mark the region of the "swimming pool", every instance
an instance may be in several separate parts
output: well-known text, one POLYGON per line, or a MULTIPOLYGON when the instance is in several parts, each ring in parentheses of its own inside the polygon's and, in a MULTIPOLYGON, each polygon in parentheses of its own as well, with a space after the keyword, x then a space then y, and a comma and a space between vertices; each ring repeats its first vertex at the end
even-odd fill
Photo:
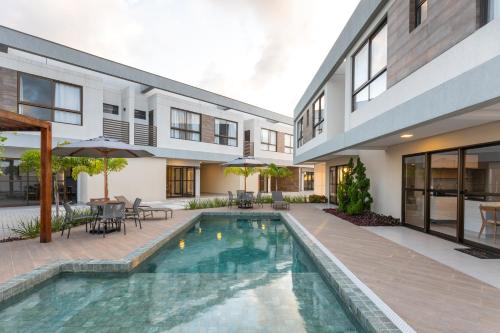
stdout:
POLYGON ((243 216, 203 216, 196 224, 170 241, 151 257, 129 274, 67 274, 51 280, 20 299, 9 302, 0 309, 0 328, 5 331, 62 332, 86 331, 99 332, 327 332, 361 332, 360 328, 350 316, 332 290, 323 280, 316 267, 280 219, 243 216))

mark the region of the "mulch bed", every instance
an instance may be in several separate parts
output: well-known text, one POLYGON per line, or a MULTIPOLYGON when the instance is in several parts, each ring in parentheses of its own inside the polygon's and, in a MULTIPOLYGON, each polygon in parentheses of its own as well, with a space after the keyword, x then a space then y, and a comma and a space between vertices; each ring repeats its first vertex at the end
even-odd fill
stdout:
POLYGON ((19 237, 7 237, 9 238, 0 239, 0 243, 5 243, 15 241, 22 240, 25 238, 19 237))
POLYGON ((349 215, 345 213, 341 212, 336 209, 324 209, 325 212, 329 213, 354 224, 358 226, 400 226, 400 220, 395 218, 391 216, 387 216, 371 212, 367 212, 360 215, 349 215))

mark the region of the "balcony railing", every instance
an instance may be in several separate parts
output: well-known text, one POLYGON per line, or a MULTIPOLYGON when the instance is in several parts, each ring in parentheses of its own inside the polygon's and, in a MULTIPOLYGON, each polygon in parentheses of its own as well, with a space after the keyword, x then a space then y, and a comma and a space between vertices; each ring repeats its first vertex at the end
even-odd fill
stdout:
POLYGON ((248 141, 244 141, 244 157, 253 156, 254 156, 254 142, 248 141))
POLYGON ((134 125, 134 145, 150 146, 157 147, 157 130, 156 126, 147 125, 136 123, 134 125))
POLYGON ((125 143, 129 143, 129 123, 124 121, 115 120, 111 119, 103 118, 103 136, 109 138, 118 140, 125 143))

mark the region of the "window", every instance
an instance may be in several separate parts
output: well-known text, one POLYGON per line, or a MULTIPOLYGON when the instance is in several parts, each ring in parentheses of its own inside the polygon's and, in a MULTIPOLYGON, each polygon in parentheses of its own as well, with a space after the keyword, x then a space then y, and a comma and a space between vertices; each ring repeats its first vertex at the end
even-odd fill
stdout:
POLYGON ((313 104, 313 137, 322 133, 323 132, 324 112, 324 93, 322 93, 316 100, 313 104))
POLYGON ((365 103, 376 97, 385 91, 387 87, 387 25, 385 21, 384 22, 353 57, 353 111, 357 109, 365 103))
POLYGON ((216 144, 232 146, 237 146, 238 144, 237 135, 238 137, 238 125, 236 122, 215 118, 215 142, 216 144))
POLYGON ((277 139, 277 132, 275 131, 270 130, 266 129, 261 129, 261 149, 265 151, 272 151, 276 152, 277 150, 277 143, 276 145, 277 139))
POLYGON ((173 108, 171 110, 171 138, 194 141, 200 141, 201 135, 201 129, 200 114, 195 113, 179 109, 173 108))
POLYGON ((415 0, 415 7, 416 5, 415 12, 415 27, 419 26, 422 22, 426 20, 428 13, 428 1, 426 0, 415 0))
POLYGON ((60 82, 45 78, 23 73, 19 73, 19 80, 18 103, 18 112, 22 114, 43 120, 78 125, 82 125, 82 88, 77 86, 60 82))
POLYGON ((314 189, 314 172, 304 172, 303 175, 303 190, 306 191, 313 191, 314 189))
POLYGON ((147 118, 146 111, 136 110, 134 112, 134 117, 135 119, 139 119, 146 120, 147 118))
POLYGON ((483 3, 484 23, 488 23, 496 18, 500 17, 500 0, 484 0, 483 3))
POLYGON ((118 115, 119 113, 119 107, 117 105, 113 105, 104 103, 103 106, 103 111, 104 113, 118 115))
POLYGON ((306 112, 306 126, 309 126, 310 120, 309 122, 310 115, 309 108, 306 112))
POLYGON ((301 147, 303 144, 303 118, 300 118, 297 123, 296 131, 297 139, 297 147, 301 147))
POLYGON ((293 136, 289 134, 284 134, 284 152, 288 154, 292 154, 293 152, 293 136))

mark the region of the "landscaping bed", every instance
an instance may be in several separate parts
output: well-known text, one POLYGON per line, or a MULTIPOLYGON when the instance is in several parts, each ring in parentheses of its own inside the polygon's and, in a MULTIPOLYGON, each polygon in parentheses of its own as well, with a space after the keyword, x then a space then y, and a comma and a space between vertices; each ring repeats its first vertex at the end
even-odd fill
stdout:
POLYGON ((324 209, 325 212, 329 213, 354 224, 360 226, 400 226, 400 220, 391 216, 388 216, 371 212, 366 212, 362 214, 358 215, 349 215, 336 209, 324 209))

